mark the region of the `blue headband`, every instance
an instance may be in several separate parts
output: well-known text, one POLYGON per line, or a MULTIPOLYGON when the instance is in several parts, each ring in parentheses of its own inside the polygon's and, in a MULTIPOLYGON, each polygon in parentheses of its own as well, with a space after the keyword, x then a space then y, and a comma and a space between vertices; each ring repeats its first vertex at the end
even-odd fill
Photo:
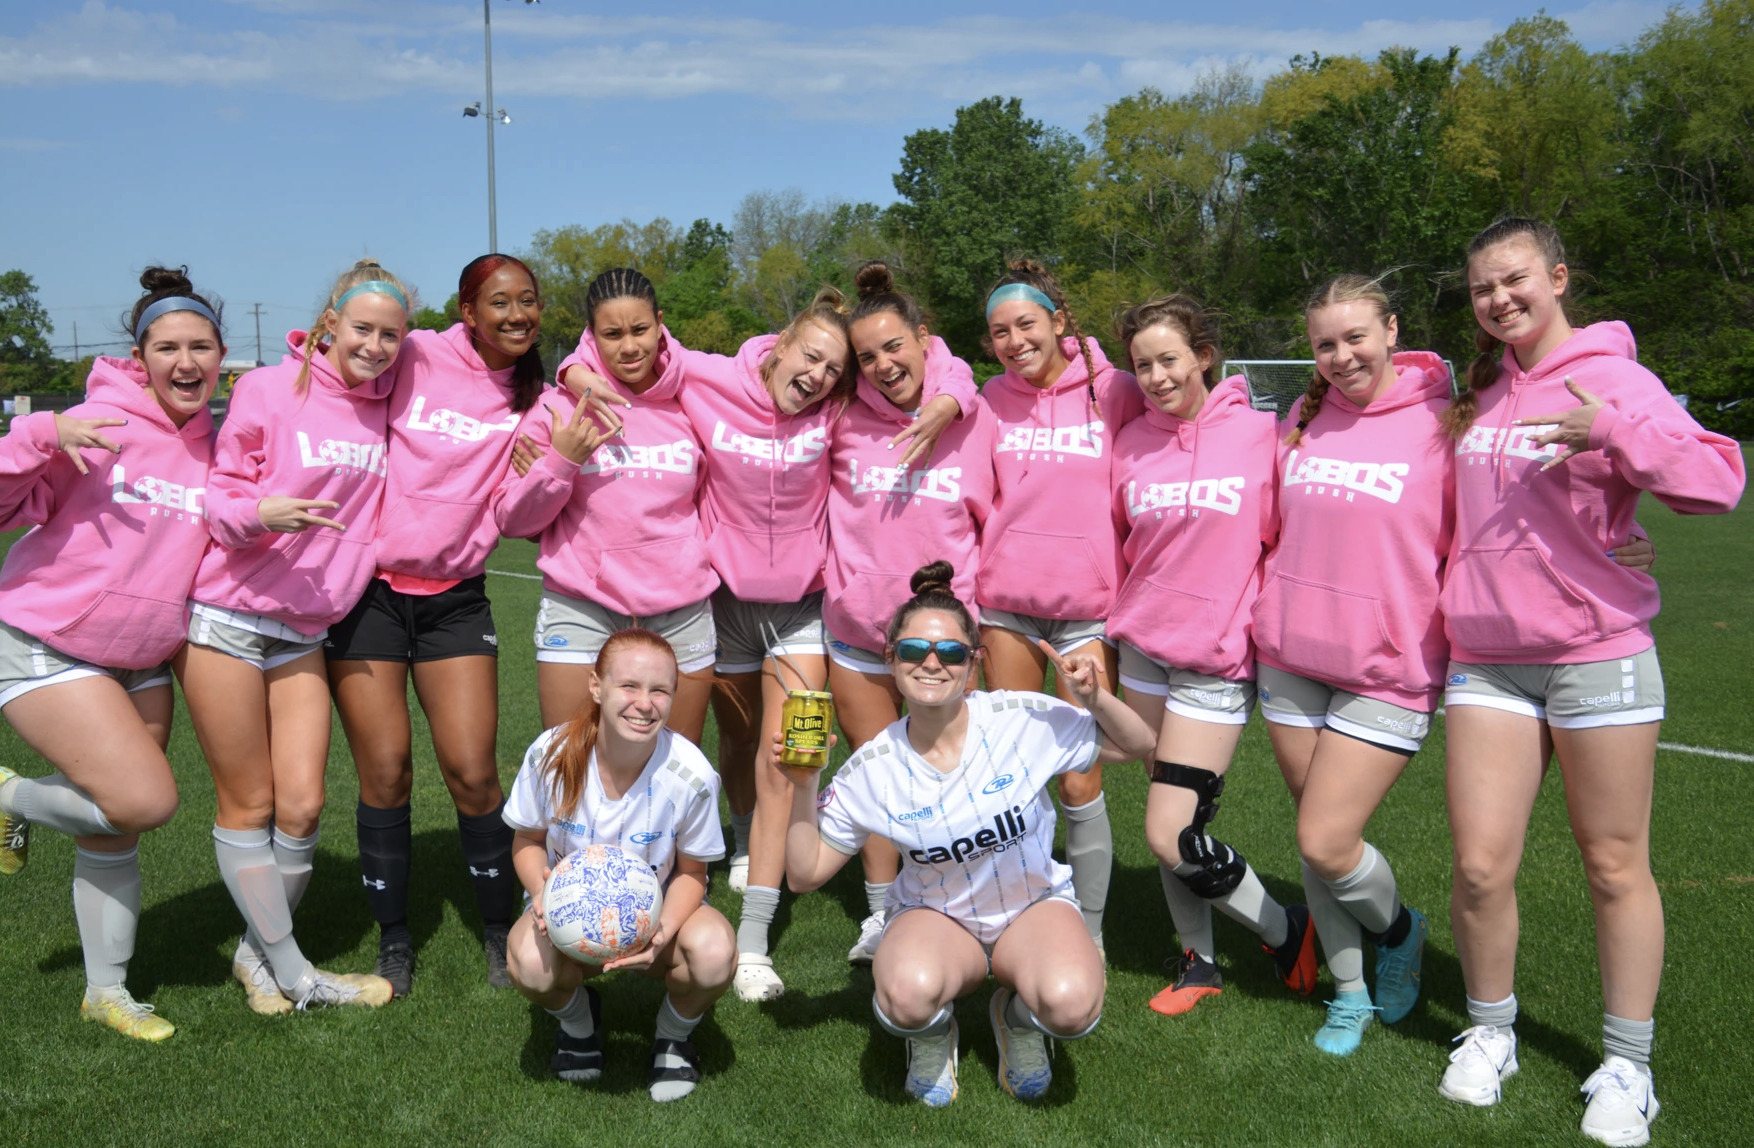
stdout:
POLYGON ((219 319, 210 308, 197 300, 188 297, 175 296, 162 299, 152 304, 145 309, 136 325, 134 335, 136 344, 142 344, 147 330, 156 319, 168 313, 179 311, 189 311, 199 314, 213 324, 217 333, 220 326, 219 319))
POLYGON ((333 305, 333 309, 339 312, 346 302, 357 295, 367 293, 376 293, 389 296, 396 300, 406 312, 408 308, 408 302, 403 292, 393 284, 382 280, 370 280, 358 284, 344 292, 333 305))
POLYGON ((1027 284, 1018 282, 1006 284, 996 289, 989 297, 986 308, 987 317, 990 318, 997 306, 1003 303, 1014 300, 1024 300, 1038 304, 1051 314, 1058 309, 1046 294, 1027 284))

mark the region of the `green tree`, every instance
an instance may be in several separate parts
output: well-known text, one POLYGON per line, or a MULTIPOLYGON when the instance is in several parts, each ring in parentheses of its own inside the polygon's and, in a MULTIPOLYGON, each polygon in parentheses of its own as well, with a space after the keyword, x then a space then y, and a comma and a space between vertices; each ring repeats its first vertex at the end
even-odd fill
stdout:
POLYGON ((660 217, 642 225, 629 219, 588 229, 577 225, 537 231, 523 257, 537 276, 545 303, 540 342, 545 360, 554 364, 574 349, 587 323, 585 297, 591 279, 604 270, 621 265, 636 268, 659 284, 679 260, 685 236, 668 220, 660 217))
POLYGON ((0 390, 7 394, 26 393, 44 388, 57 365, 47 338, 54 329, 46 310, 37 298, 37 288, 32 277, 22 270, 12 269, 0 274, 0 390))

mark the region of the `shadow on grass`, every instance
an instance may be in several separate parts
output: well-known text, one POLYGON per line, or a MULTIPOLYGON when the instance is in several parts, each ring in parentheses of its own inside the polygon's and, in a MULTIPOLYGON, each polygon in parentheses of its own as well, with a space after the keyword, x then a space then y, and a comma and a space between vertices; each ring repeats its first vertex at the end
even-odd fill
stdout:
MULTIPOLYGON (((603 996, 603 1033, 604 1069, 602 1077, 594 1083, 578 1085, 583 1091, 613 1094, 646 1093, 655 1021, 665 991, 662 982, 633 974, 610 974, 593 982, 603 996)), ((550 1062, 559 1023, 537 1004, 529 1003, 530 1031, 519 1058, 520 1069, 524 1076, 535 1081, 556 1081, 550 1062)), ((733 1047, 716 1023, 717 1002, 694 1032, 692 1040, 700 1057, 703 1081, 729 1072, 737 1061, 733 1047)))

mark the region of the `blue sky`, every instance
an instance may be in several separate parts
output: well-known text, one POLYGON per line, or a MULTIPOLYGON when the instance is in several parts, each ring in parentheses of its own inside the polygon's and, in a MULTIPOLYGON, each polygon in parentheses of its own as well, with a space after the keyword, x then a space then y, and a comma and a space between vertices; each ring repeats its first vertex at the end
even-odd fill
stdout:
MULTIPOLYGON (((368 252, 442 303, 464 262, 486 249, 485 129, 460 109, 483 95, 482 4, 465 0, 54 0, 0 6, 0 267, 29 271, 56 324, 56 347, 117 339, 117 316, 134 297, 137 271, 154 260, 189 264, 197 284, 224 297, 234 356, 255 353, 250 304, 263 302, 263 344, 271 360, 287 327, 303 326, 334 275, 368 252)), ((682 225, 702 216, 725 222, 749 191, 800 188, 811 198, 888 203, 903 137, 920 127, 948 125, 956 107, 991 94, 1023 97, 1026 113, 1079 133, 1106 103, 1146 85, 1178 92, 1204 70, 1238 61, 1264 75, 1298 52, 1373 54, 1390 45, 1471 51, 1534 6, 1485 0, 1425 18, 1405 2, 1236 0, 1220 5, 1020 0, 966 4, 645 4, 626 11, 580 0, 493 0, 495 99, 515 120, 496 131, 500 247, 518 251, 537 229, 664 216, 682 225)), ((1624 45, 1663 14, 1661 2, 1555 0, 1551 9, 1590 48, 1624 45)))

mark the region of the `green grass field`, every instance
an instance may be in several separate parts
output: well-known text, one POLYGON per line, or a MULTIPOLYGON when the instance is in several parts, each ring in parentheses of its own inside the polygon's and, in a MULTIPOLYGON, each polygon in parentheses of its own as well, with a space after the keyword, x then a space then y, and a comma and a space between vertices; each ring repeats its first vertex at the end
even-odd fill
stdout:
MULTIPOLYGON (((999 1090, 983 992, 962 1004, 961 1097, 947 1111, 926 1110, 903 1095, 904 1048, 870 1019, 870 973, 843 960, 864 911, 856 864, 820 893, 784 903, 773 936, 788 995, 762 1007, 723 999, 696 1035, 708 1076, 689 1100, 657 1107, 643 1091, 657 984, 627 977, 605 981, 608 1070, 599 1087, 583 1090, 548 1078, 553 1021, 511 992, 486 988, 473 898, 463 874, 453 812, 418 724, 413 925, 423 960, 413 996, 379 1011, 332 1010, 265 1020, 248 1012, 227 968, 240 921, 217 875, 210 836, 213 787, 182 715, 171 746, 184 801, 175 822, 142 842, 146 906, 129 985, 180 1027, 171 1042, 147 1047, 77 1019, 83 972, 69 894, 72 842, 49 831, 35 834, 29 869, 0 883, 0 1133, 6 1144, 214 1143, 807 1144, 1581 1144, 1579 1082, 1598 1063, 1601 1009, 1588 895, 1554 771, 1535 813, 1522 878, 1521 1071, 1496 1109, 1464 1109, 1435 1093, 1452 1037, 1464 1026, 1463 990, 1447 922, 1450 851, 1443 806, 1443 722, 1371 824, 1370 837, 1394 863, 1406 900, 1432 919, 1421 1005, 1395 1029, 1373 1028, 1357 1056, 1337 1062, 1309 1045, 1331 987, 1297 1000, 1278 984, 1253 938, 1220 918, 1219 947, 1228 990, 1181 1019, 1149 1012, 1173 938, 1141 824, 1146 781, 1137 766, 1107 773, 1118 852, 1106 927, 1111 976, 1103 1024, 1090 1039, 1060 1049, 1047 1102, 1026 1108, 999 1090)), ((1665 750, 1659 757, 1653 858, 1668 912, 1668 969, 1657 1018, 1658 1145, 1729 1145, 1754 1140, 1745 1089, 1754 1069, 1747 1029, 1754 958, 1754 764, 1665 750)), ((1670 699, 1664 741, 1754 753, 1754 617, 1744 576, 1754 565, 1754 508, 1723 518, 1681 519, 1647 499, 1641 517, 1657 544, 1667 607, 1656 625, 1670 699)), ((377 939, 359 885, 353 823, 356 783, 338 726, 329 763, 329 817, 297 931, 307 954, 333 970, 369 971, 377 939)), ((1245 736, 1219 825, 1282 900, 1300 900, 1291 807, 1257 720, 1245 736)), ((503 644, 500 764, 507 785, 538 727, 531 645, 537 582, 498 576, 489 582, 503 644)), ((44 769, 7 728, 0 732, 0 760, 31 775, 44 769)), ((535 548, 520 542, 501 547, 492 569, 531 574, 535 548)), ((719 881, 712 900, 735 921, 739 902, 719 881)))

